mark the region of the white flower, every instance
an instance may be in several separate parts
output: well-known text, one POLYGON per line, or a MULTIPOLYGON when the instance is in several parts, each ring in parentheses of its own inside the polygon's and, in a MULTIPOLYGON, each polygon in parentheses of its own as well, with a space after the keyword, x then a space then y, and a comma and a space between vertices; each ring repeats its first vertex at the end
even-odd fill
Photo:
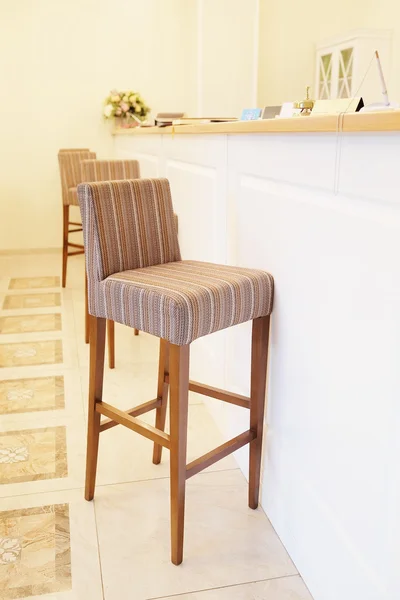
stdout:
POLYGON ((126 95, 124 95, 122 99, 124 102, 128 102, 129 100, 128 96, 126 95))
POLYGON ((23 348, 16 350, 13 355, 13 357, 17 358, 21 358, 30 357, 36 356, 37 352, 36 349, 32 348, 23 348))
POLYGON ((19 539, 15 538, 0 538, 0 564, 6 564, 16 562, 20 555, 22 549, 21 544, 19 539))
POLYGON ((120 95, 116 94, 116 95, 111 96, 111 101, 115 103, 116 103, 120 102, 121 98, 120 99, 120 95))
POLYGON ((131 103, 135 103, 136 101, 136 97, 133 93, 133 95, 131 95, 129 99, 131 103))
POLYGON ((0 448, 0 464, 4 464, 8 463, 8 464, 27 461, 29 456, 29 452, 27 447, 23 446, 24 447, 8 448, 0 448))
POLYGON ((34 396, 34 391, 31 389, 16 389, 8 391, 7 396, 7 400, 12 401, 28 400, 33 398, 34 396))
POLYGON ((108 118, 111 116, 113 109, 113 108, 112 104, 107 104, 104 109, 104 115, 107 119, 108 118))

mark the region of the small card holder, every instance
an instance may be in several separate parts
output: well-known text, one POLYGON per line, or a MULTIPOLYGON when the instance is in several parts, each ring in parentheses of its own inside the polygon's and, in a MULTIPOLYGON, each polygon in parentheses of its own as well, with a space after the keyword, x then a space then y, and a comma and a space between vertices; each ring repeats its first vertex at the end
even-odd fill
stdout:
POLYGON ((255 108, 251 109, 244 109, 242 112, 241 116, 241 120, 244 121, 256 120, 260 118, 261 114, 261 109, 255 108))

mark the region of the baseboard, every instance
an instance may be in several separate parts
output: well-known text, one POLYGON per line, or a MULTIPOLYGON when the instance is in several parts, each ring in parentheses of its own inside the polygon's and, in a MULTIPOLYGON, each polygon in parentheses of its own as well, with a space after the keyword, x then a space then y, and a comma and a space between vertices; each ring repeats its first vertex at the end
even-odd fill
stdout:
POLYGON ((24 255, 29 254, 29 255, 34 254, 61 254, 62 250, 61 248, 25 248, 21 249, 0 249, 0 256, 24 255))

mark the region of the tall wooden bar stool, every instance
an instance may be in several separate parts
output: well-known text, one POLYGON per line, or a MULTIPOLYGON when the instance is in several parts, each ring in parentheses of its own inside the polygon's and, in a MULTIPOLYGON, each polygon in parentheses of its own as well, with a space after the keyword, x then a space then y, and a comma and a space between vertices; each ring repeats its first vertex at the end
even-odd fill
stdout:
POLYGON ((141 179, 79 185, 78 192, 83 222, 88 288, 89 311, 92 316, 90 326, 90 370, 88 436, 85 498, 90 501, 94 496, 99 438, 100 433, 120 423, 154 442, 153 463, 160 464, 162 447, 170 449, 171 531, 171 559, 176 566, 183 561, 185 490, 186 480, 246 444, 250 444, 249 506, 254 509, 258 506, 270 320, 273 303, 273 277, 264 271, 181 260, 169 185, 166 179, 141 179), (125 412, 111 406, 102 399, 106 318, 160 337, 159 372, 156 398, 125 412), (252 319, 251 390, 249 398, 189 381, 189 346, 195 339, 252 319), (245 407, 249 409, 249 426, 243 433, 203 456, 186 465, 188 402, 189 390, 245 407), (141 421, 137 416, 156 408, 155 428, 141 421), (168 390, 170 398, 170 434, 165 433, 168 390), (108 418, 101 422, 101 414, 108 418))
MULTIPOLYGON (((81 162, 81 182, 97 182, 115 180, 123 180, 140 178, 140 163, 136 160, 106 160, 86 159, 81 162)), ((115 368, 115 332, 114 321, 108 319, 107 324, 108 354, 109 368, 115 368)), ((85 275, 85 342, 89 344, 89 319, 87 289, 87 279, 85 275)), ((138 336, 139 330, 135 329, 134 333, 138 336)))
POLYGON ((69 242, 69 234, 82 231, 82 227, 81 223, 69 221, 69 209, 71 205, 79 205, 76 188, 78 184, 82 182, 81 175, 81 160, 91 158, 96 158, 96 154, 86 149, 61 149, 58 154, 62 190, 63 212, 63 246, 62 269, 62 287, 66 287, 67 267, 68 256, 83 254, 84 252, 83 245, 69 242), (70 230, 70 225, 76 228, 70 230), (69 248, 76 248, 70 252, 69 248))

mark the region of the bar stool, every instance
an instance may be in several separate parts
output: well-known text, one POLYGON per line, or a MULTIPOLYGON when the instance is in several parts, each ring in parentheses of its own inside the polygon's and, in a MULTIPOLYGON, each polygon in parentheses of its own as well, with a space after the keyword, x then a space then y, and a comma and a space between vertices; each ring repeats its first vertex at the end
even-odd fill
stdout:
MULTIPOLYGON (((86 159, 81 162, 81 182, 97 182, 115 180, 135 179, 140 178, 140 166, 138 160, 106 160, 86 159)), ((109 368, 115 368, 115 329, 113 320, 107 320, 107 327, 108 351, 109 368)), ((87 278, 85 274, 85 342, 89 344, 89 319, 87 289, 87 278)), ((133 334, 138 335, 139 331, 135 329, 133 334)))
POLYGON ((96 158, 96 154, 86 149, 61 149, 58 154, 62 190, 63 212, 63 247, 62 270, 62 287, 66 287, 67 267, 68 256, 83 254, 84 252, 83 245, 69 242, 69 234, 82 231, 82 227, 81 223, 69 221, 69 209, 71 205, 79 206, 76 187, 82 181, 80 164, 81 160, 89 158, 96 158), (78 249, 69 252, 70 247, 78 249), (76 227, 75 229, 70 229, 70 225, 76 227))
POLYGON ((258 506, 270 320, 273 303, 273 277, 263 271, 191 261, 182 261, 175 227, 169 183, 166 179, 141 179, 78 185, 78 193, 83 221, 90 319, 90 365, 87 461, 85 497, 89 502, 94 496, 99 438, 99 434, 118 424, 122 424, 154 442, 153 463, 160 464, 162 447, 170 449, 171 539, 171 561, 178 566, 183 558, 184 518, 186 480, 246 444, 250 444, 249 506, 254 509, 258 506), (102 401, 106 318, 160 337, 159 372, 156 398, 125 412, 102 401), (189 346, 195 339, 252 319, 251 390, 249 398, 189 381, 189 346), (188 405, 188 390, 248 408, 250 413, 249 428, 241 434, 187 465, 186 460, 188 405), (141 421, 138 416, 156 408, 155 428, 141 421), (165 433, 168 389, 170 398, 170 434, 165 433), (108 418, 101 422, 101 414, 108 418))

